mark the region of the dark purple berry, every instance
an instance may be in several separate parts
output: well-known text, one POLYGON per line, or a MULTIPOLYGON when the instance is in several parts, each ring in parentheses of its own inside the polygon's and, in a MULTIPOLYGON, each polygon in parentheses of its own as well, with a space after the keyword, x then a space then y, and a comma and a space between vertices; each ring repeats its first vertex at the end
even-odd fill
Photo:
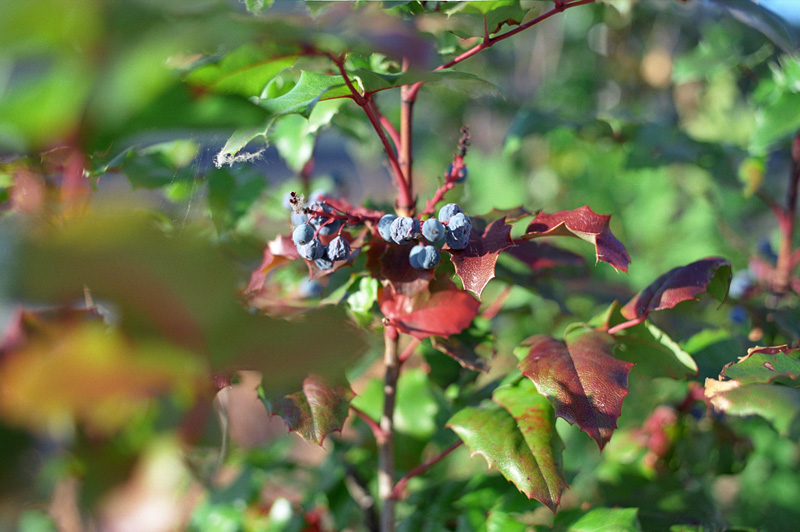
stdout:
POLYGON ((449 220, 448 229, 446 236, 446 242, 450 248, 460 250, 466 248, 469 242, 469 238, 472 226, 471 222, 467 216, 462 213, 457 213, 449 220))
POLYGON ((351 249, 350 244, 342 236, 336 236, 329 244, 327 250, 327 257, 332 261, 338 261, 347 260, 349 257, 351 249))
POLYGON ((392 222, 390 228, 391 239, 398 244, 405 244, 411 241, 419 232, 419 222, 413 218, 407 217, 399 217, 392 222))
POLYGON ((314 238, 304 245, 298 245, 297 248, 299 255, 306 260, 315 260, 321 258, 325 252, 325 248, 318 238, 314 238))

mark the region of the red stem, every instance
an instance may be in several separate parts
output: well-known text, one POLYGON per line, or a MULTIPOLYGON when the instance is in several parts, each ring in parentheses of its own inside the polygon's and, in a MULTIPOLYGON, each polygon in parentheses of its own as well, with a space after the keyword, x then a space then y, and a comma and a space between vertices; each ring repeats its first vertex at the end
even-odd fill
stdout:
POLYGON ((619 324, 607 330, 608 334, 612 335, 618 332, 623 330, 637 325, 645 321, 647 316, 646 314, 643 315, 628 321, 619 324))
POLYGON ((414 352, 420 343, 420 340, 414 338, 407 346, 399 357, 399 364, 402 365, 409 357, 413 355, 414 352))
POLYGON ((351 410, 368 425, 374 436, 377 440, 383 439, 385 436, 381 428, 378 423, 374 420, 367 414, 353 405, 348 406, 351 410))
POLYGON ((462 441, 458 441, 436 456, 413 469, 395 484, 394 488, 391 495, 393 499, 399 499, 405 489, 406 485, 410 479, 421 474, 444 458, 464 443, 462 441))
POLYGON ((382 115, 378 109, 374 98, 370 98, 369 100, 374 112, 378 118, 381 125, 388 134, 395 147, 398 151, 401 144, 400 136, 397 130, 391 122, 386 117, 382 115))

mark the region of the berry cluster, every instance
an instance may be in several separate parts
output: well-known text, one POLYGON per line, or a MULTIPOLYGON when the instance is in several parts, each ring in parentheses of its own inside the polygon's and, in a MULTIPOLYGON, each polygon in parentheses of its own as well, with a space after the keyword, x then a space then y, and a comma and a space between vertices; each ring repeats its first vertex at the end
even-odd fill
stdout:
POLYGON ((420 245, 414 247, 409 254, 409 263, 416 269, 434 269, 440 261, 440 251, 434 246, 446 243, 450 249, 460 250, 467 247, 472 226, 471 221, 457 204, 451 202, 440 209, 438 218, 431 218, 421 222, 417 219, 387 214, 380 219, 378 226, 378 231, 381 237, 388 242, 394 242, 401 245, 406 244, 416 239, 420 239, 420 245), (424 238, 429 244, 425 243, 420 237, 424 238))
POLYGON ((333 268, 335 261, 347 260, 350 256, 351 250, 350 243, 340 234, 345 221, 333 215, 333 208, 324 201, 324 193, 318 192, 312 193, 308 207, 304 207, 302 198, 297 196, 296 192, 291 192, 284 199, 284 206, 288 206, 292 211, 292 223, 295 227, 292 235, 292 239, 296 246, 299 255, 306 260, 313 261, 322 270, 329 270, 333 268), (320 239, 318 235, 331 235, 339 231, 339 235, 335 237, 325 246, 320 239))

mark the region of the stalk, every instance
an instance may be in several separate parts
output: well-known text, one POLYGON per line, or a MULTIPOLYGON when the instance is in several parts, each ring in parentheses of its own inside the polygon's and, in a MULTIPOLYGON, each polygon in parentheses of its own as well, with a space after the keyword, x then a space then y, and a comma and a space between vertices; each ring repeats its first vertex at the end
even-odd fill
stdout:
POLYGON ((399 335, 394 327, 387 325, 384 335, 385 344, 384 363, 385 367, 384 390, 384 403, 383 414, 380 422, 381 436, 378 441, 378 487, 379 495, 382 505, 380 519, 380 532, 394 532, 395 526, 395 514, 394 510, 395 500, 393 496, 395 477, 394 448, 394 412, 399 371, 398 342, 399 335))

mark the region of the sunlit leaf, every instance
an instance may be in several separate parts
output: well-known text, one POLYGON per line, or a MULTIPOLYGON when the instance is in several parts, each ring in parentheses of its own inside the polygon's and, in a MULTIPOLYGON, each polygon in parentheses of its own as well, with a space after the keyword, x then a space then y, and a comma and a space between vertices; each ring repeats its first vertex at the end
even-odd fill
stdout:
POLYGON ((577 425, 598 443, 601 450, 611 437, 616 426, 616 421, 621 413, 622 403, 628 392, 627 375, 633 363, 618 360, 612 354, 615 347, 614 338, 604 332, 577 326, 567 334, 565 343, 544 335, 531 337, 522 344, 529 348, 529 353, 519 364, 520 370, 533 381, 540 393, 552 401, 557 416, 577 425))
POLYGON ((594 508, 584 513, 574 511, 561 513, 555 518, 555 523, 559 530, 566 532, 643 532, 638 517, 639 508, 594 508))
POLYGON ((757 415, 767 420, 781 436, 796 439, 800 437, 800 390, 793 387, 758 383, 742 385, 737 380, 721 381, 706 378, 705 387, 705 395, 717 411, 731 415, 743 417, 757 415))
POLYGON ((607 262, 616 269, 626 272, 630 259, 624 246, 611 232, 609 226, 610 215, 600 215, 593 212, 590 207, 586 206, 572 211, 562 211, 551 214, 539 213, 529 225, 522 239, 529 239, 547 236, 571 236, 580 238, 594 245, 596 253, 597 260, 607 262))
POLYGON ((473 454, 482 454, 491 467, 495 467, 527 496, 538 500, 554 511, 560 500, 561 493, 566 486, 561 461, 562 444, 555 429, 555 421, 552 408, 546 399, 537 393, 530 381, 522 381, 518 386, 498 389, 493 396, 497 405, 490 407, 468 407, 459 411, 448 421, 448 425, 466 442, 473 454))
MULTIPOLYGON (((800 378, 800 361, 790 354, 797 354, 798 349, 792 349, 785 345, 776 347, 760 347, 749 349, 748 354, 737 362, 728 365, 721 371, 721 377, 738 382, 743 385, 754 383, 771 383, 779 379, 783 380, 794 381, 800 378)), ((796 386, 797 382, 792 384, 796 386)))
POLYGON ((399 331, 421 339, 431 336, 448 336, 459 333, 469 325, 477 314, 479 301, 467 292, 453 287, 435 292, 422 292, 411 298, 402 294, 395 294, 391 288, 383 288, 379 294, 379 305, 382 312, 399 331))
POLYGON ((511 226, 505 223, 505 218, 492 221, 481 234, 475 229, 471 232, 468 246, 463 250, 451 250, 451 259, 456 268, 456 273, 462 280, 465 289, 473 292, 480 298, 482 292, 488 283, 495 275, 495 266, 500 252, 514 245, 514 241, 510 238, 511 226))

